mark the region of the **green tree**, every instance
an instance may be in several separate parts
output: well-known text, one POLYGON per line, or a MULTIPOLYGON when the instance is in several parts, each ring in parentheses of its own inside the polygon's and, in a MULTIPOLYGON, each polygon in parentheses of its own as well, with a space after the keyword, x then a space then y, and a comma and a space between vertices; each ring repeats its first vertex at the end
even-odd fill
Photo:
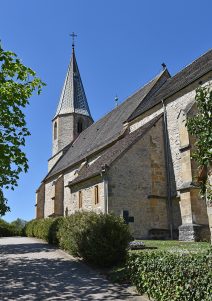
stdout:
POLYGON ((207 189, 207 198, 209 202, 212 200, 212 193, 210 184, 207 176, 207 172, 212 162, 212 90, 210 86, 201 87, 197 88, 196 93, 196 97, 195 97, 197 108, 197 113, 195 116, 188 118, 187 124, 188 130, 196 139, 195 145, 195 149, 191 157, 194 158, 198 164, 200 168, 204 168, 206 171, 206 176, 202 177, 200 181, 201 193, 204 197, 207 189))
POLYGON ((3 215, 10 210, 7 204, 7 201, 3 193, 3 188, 14 190, 14 187, 18 185, 19 174, 23 171, 27 173, 28 167, 27 159, 22 147, 25 147, 25 137, 31 135, 26 125, 25 116, 23 110, 29 103, 29 99, 35 90, 39 94, 45 84, 38 78, 33 70, 23 65, 15 53, 8 51, 4 51, 0 42, 0 215, 3 215))
POLYGON ((23 231, 25 226, 27 223, 28 222, 22 219, 18 218, 16 220, 11 222, 10 224, 13 228, 14 226, 15 231, 13 231, 17 233, 17 235, 23 235, 23 231))

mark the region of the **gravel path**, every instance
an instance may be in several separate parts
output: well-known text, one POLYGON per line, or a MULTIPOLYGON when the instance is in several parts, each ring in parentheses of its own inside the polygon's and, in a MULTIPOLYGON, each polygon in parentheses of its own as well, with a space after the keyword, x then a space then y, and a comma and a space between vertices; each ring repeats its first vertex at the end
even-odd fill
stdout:
POLYGON ((40 240, 32 238, 12 237, 10 238, 0 238, 0 300, 21 300, 76 300, 74 301, 83 300, 89 301, 94 300, 110 301, 114 300, 147 301, 145 298, 138 296, 129 289, 125 287, 114 285, 107 281, 104 277, 64 252, 55 248, 40 240))

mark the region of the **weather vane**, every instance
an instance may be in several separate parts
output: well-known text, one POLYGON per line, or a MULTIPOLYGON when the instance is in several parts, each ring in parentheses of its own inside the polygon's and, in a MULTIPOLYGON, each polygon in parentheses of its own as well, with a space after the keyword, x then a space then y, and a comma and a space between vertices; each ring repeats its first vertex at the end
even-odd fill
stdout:
POLYGON ((77 37, 77 33, 76 35, 73 31, 72 34, 69 35, 72 37, 72 45, 73 49, 75 45, 74 41, 75 43, 75 37, 77 37))

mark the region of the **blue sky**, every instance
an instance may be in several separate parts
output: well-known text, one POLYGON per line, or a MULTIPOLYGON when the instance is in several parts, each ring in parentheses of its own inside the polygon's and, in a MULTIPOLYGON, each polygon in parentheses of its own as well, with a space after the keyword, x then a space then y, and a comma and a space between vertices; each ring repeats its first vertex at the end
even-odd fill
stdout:
POLYGON ((93 117, 95 121, 115 107, 114 98, 117 93, 120 103, 140 87, 161 71, 161 63, 165 62, 172 76, 211 47, 211 24, 212 0, 180 0, 176 1, 160 0, 37 0, 14 0, 6 1, 0 0, 0 36, 4 50, 12 50, 21 58, 23 63, 36 71, 38 76, 47 83, 41 96, 33 96, 30 101, 30 105, 26 111, 26 119, 32 135, 28 138, 25 149, 29 162, 30 168, 28 173, 21 175, 18 188, 13 192, 8 190, 6 194, 12 211, 4 217, 9 222, 19 217, 30 221, 35 215, 35 191, 47 171, 47 161, 51 154, 51 121, 54 115, 61 91, 70 58, 72 41, 69 35, 74 30, 78 35, 76 42, 76 56, 87 97, 93 117))

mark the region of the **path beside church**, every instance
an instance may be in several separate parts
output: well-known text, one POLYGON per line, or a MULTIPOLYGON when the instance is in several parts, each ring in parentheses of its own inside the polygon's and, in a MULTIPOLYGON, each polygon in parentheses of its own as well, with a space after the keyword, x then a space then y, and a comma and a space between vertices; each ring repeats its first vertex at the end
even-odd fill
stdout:
POLYGON ((76 301, 81 300, 91 301, 95 300, 110 301, 114 300, 147 301, 144 297, 137 296, 132 290, 126 287, 115 285, 109 282, 101 275, 84 264, 76 260, 71 256, 66 253, 51 246, 41 240, 32 238, 12 237, 10 238, 0 238, 0 300, 20 300, 25 300, 29 301, 36 300, 72 300, 76 301))

